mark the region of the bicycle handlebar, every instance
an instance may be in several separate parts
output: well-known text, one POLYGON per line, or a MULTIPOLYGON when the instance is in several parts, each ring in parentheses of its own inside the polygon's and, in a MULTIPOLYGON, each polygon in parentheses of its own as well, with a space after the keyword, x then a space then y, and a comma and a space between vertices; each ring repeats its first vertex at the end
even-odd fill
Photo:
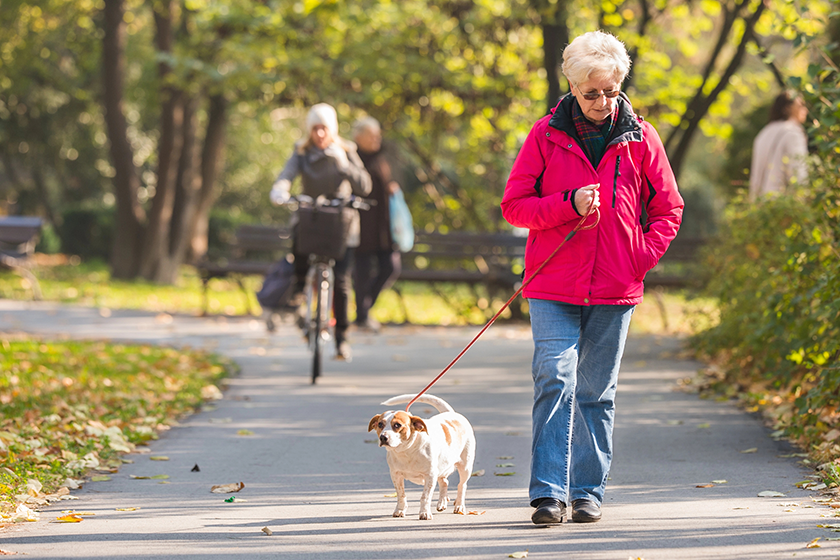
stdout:
POLYGON ((303 207, 315 208, 320 207, 348 207, 360 210, 370 210, 372 206, 376 206, 378 201, 371 199, 367 199, 353 195, 348 198, 329 198, 321 196, 314 199, 306 195, 291 196, 287 201, 280 205, 292 207, 292 209, 303 207))

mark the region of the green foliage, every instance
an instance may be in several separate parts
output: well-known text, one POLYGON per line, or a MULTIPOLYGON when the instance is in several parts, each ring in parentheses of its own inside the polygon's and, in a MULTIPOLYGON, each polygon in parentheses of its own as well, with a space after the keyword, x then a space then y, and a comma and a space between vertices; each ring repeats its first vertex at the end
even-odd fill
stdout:
POLYGON ((696 341, 698 347, 721 360, 724 384, 745 389, 756 382, 787 405, 779 409, 776 420, 793 437, 819 455, 840 456, 832 429, 840 427, 840 410, 837 405, 840 382, 840 165, 840 151, 836 142, 840 128, 838 93, 837 43, 828 43, 823 64, 809 68, 810 82, 800 84, 808 97, 811 118, 810 131, 817 152, 809 184, 797 196, 766 199, 754 206, 736 205, 729 210, 719 240, 708 254, 709 293, 720 300, 720 325, 701 334, 696 341))

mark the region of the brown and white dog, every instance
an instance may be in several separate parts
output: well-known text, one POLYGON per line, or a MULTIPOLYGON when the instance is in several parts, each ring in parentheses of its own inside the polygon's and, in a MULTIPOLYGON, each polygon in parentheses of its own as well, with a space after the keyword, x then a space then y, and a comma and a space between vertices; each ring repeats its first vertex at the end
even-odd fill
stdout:
MULTIPOLYGON (((470 422, 441 398, 426 394, 416 401, 435 406, 440 413, 428 419, 413 416, 404 411, 387 411, 371 418, 368 432, 375 429, 379 437, 379 446, 386 448, 388 465, 397 496, 397 503, 393 517, 405 517, 407 506, 405 490, 405 479, 423 486, 420 507, 419 520, 432 520, 431 502, 436 482, 440 487, 437 511, 444 511, 448 504, 448 478, 457 468, 459 475, 459 484, 453 513, 465 513, 465 495, 468 481, 471 475, 475 456, 475 438, 470 422)), ((410 402, 414 395, 407 394, 391 398, 380 404, 387 406, 410 402)))

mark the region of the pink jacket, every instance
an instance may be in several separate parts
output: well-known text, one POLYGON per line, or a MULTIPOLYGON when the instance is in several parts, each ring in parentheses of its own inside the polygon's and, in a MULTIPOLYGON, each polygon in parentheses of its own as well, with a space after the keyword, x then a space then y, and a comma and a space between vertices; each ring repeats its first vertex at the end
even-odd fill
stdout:
POLYGON ((584 186, 600 182, 600 223, 593 229, 576 233, 524 290, 524 297, 559 301, 577 305, 610 304, 637 304, 642 301, 644 276, 659 261, 678 232, 684 205, 662 143, 653 126, 634 114, 628 99, 622 93, 618 122, 596 170, 577 141, 571 116, 572 95, 562 98, 551 114, 536 122, 515 160, 501 204, 503 216, 511 225, 530 229, 525 256, 526 280, 554 250, 581 219, 573 205, 574 191, 584 186))

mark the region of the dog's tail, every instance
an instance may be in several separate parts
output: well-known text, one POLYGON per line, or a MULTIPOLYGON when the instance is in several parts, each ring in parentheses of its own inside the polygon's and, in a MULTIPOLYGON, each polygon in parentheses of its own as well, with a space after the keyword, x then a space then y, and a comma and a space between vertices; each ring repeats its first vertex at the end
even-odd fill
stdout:
MULTIPOLYGON (((419 397, 416 402, 428 404, 433 406, 440 412, 454 412, 454 410, 447 402, 440 398, 427 393, 419 397)), ((414 394, 405 394, 393 397, 381 403, 382 405, 389 406, 410 402, 415 396, 414 394)))

